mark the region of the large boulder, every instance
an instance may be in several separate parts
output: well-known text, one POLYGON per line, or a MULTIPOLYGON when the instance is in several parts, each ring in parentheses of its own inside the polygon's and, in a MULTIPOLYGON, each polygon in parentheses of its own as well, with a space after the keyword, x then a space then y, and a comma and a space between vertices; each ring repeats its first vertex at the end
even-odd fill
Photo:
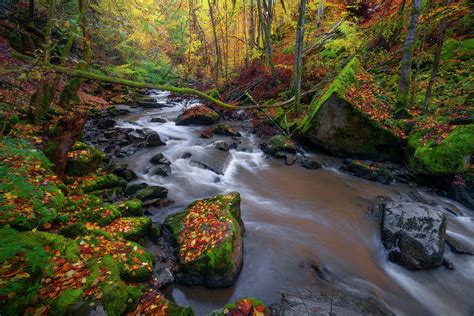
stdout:
POLYGON ((328 87, 325 93, 320 97, 315 98, 310 105, 310 110, 300 127, 303 134, 313 143, 326 149, 333 155, 343 157, 349 156, 366 159, 381 160, 399 160, 401 155, 401 140, 390 131, 383 127, 353 105, 346 96, 352 86, 358 86, 357 74, 364 72, 358 60, 354 58, 347 64, 336 78, 328 87))
POLYGON ((446 218, 437 207, 415 202, 389 202, 384 208, 382 226, 382 243, 389 252, 389 260, 396 262, 411 270, 416 270, 434 268, 438 267, 443 263, 443 259, 447 222, 446 218))
POLYGON ((260 145, 260 149, 265 153, 269 155, 273 156, 277 158, 285 158, 287 154, 296 154, 296 146, 292 140, 287 137, 283 135, 276 135, 267 140, 266 142, 260 145))
POLYGON ((164 223, 164 232, 167 237, 177 249, 177 261, 179 269, 176 275, 178 281, 184 284, 193 285, 203 284, 209 287, 219 287, 232 285, 239 274, 243 263, 243 251, 242 236, 244 228, 240 216, 240 194, 235 192, 224 195, 218 195, 191 203, 184 211, 167 217, 164 223))
POLYGON ((176 125, 211 125, 217 122, 219 118, 219 114, 218 113, 203 105, 197 105, 186 110, 178 116, 176 121, 176 125))

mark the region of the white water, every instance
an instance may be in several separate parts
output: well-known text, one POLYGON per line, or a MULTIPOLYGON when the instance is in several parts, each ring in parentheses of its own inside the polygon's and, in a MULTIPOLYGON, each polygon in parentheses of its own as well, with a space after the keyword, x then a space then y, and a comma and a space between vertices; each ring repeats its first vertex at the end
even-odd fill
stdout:
MULTIPOLYGON (((413 272, 387 261, 387 254, 380 241, 380 219, 366 212, 370 202, 381 195, 401 200, 408 191, 419 190, 403 185, 383 185, 342 174, 335 169, 341 162, 337 159, 319 154, 311 154, 326 165, 324 169, 310 171, 297 166, 288 167, 280 161, 268 159, 256 148, 260 140, 243 132, 242 143, 237 150, 231 150, 222 176, 192 163, 192 159, 180 158, 187 152, 195 157, 212 151, 216 141, 220 139, 232 142, 230 138, 218 137, 208 140, 200 139, 199 135, 205 127, 176 126, 173 121, 183 108, 197 102, 183 101, 179 106, 159 109, 148 109, 122 118, 134 123, 120 122, 118 126, 136 128, 146 127, 157 131, 166 142, 166 146, 141 151, 125 160, 139 175, 140 181, 164 186, 169 189, 169 197, 176 202, 171 206, 155 213, 152 220, 161 222, 169 214, 182 209, 191 201, 217 193, 240 191, 242 198, 242 214, 246 229, 244 240, 244 267, 235 285, 231 288, 211 290, 200 287, 175 286, 171 293, 177 303, 192 306, 199 316, 243 296, 255 296, 270 304, 280 299, 279 289, 282 285, 295 284, 300 287, 311 285, 310 263, 323 264, 340 277, 346 287, 376 296, 399 315, 472 315, 474 311, 474 256, 455 254, 446 246, 446 257, 454 263, 455 271, 447 271, 442 267, 434 270, 413 272), (146 172, 150 167, 149 158, 160 151, 172 162, 172 175, 168 177, 153 176, 146 172), (150 123, 151 118, 157 116, 169 119, 168 123, 150 123)), ((474 242, 473 212, 456 203, 422 191, 424 197, 444 205, 457 207, 465 216, 455 216, 447 211, 449 233, 469 242, 474 242)), ((164 103, 169 102, 167 92, 157 92, 154 97, 164 103)))

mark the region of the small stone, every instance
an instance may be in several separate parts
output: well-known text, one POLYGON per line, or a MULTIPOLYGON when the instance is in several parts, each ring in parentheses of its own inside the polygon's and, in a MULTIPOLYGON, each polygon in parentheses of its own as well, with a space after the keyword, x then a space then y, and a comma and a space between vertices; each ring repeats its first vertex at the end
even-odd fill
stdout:
POLYGON ((162 153, 157 153, 159 154, 154 155, 150 160, 151 163, 156 164, 164 164, 169 165, 172 163, 167 159, 166 159, 162 153))
POLYGON ((217 143, 216 143, 215 147, 220 150, 225 151, 229 151, 230 147, 228 143, 224 142, 219 142, 217 143))
POLYGON ((155 123, 166 123, 167 121, 166 119, 158 117, 154 117, 156 118, 152 118, 150 121, 150 122, 155 123))
POLYGON ((293 165, 295 163, 296 159, 296 155, 294 154, 287 154, 286 157, 286 162, 285 160, 286 165, 293 165))
POLYGON ((161 139, 158 133, 154 132, 153 132, 149 134, 148 135, 146 139, 146 147, 153 147, 166 145, 161 139))

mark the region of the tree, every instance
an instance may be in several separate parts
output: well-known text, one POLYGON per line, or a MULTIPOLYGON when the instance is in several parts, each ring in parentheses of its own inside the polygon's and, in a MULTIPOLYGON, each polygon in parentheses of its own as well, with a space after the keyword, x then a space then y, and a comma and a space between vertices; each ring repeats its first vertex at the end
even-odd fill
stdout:
POLYGON ((273 56, 271 40, 271 32, 273 17, 273 0, 257 0, 258 13, 259 17, 259 21, 262 27, 263 31, 264 39, 265 55, 265 59, 267 64, 271 71, 272 77, 275 79, 279 79, 273 62, 273 56))
MULTIPOLYGON (((446 33, 447 25, 447 20, 445 16, 440 22, 438 39, 437 40, 434 59, 431 74, 429 83, 427 89, 422 109, 424 114, 425 113, 429 105, 431 97, 432 91, 433 86, 439 69, 441 59, 441 55, 444 42, 446 33)), ((449 6, 451 0, 445 0, 445 6, 449 6)))
POLYGON ((409 92, 410 90, 411 72, 413 60, 413 53, 416 39, 416 35, 419 15, 421 10, 422 0, 413 0, 412 4, 412 8, 410 17, 408 27, 406 38, 403 47, 403 55, 401 63, 400 77, 398 86, 399 88, 398 102, 397 105, 400 109, 406 108, 408 102, 409 92))
POLYGON ((302 70, 302 59, 304 43, 305 16, 306 4, 306 0, 301 0, 299 8, 299 17, 296 32, 295 49, 295 53, 293 83, 295 99, 295 105, 297 113, 300 113, 301 90, 302 70))

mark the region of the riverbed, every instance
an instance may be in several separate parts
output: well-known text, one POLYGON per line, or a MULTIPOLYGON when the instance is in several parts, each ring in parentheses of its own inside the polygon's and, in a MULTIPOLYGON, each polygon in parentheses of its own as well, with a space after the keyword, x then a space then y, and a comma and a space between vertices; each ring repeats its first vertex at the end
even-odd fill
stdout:
POLYGON ((131 108, 131 113, 120 117, 117 126, 127 128, 149 128, 157 131, 162 139, 166 141, 166 146, 140 150, 132 156, 123 159, 139 176, 138 182, 165 186, 169 191, 169 197, 175 203, 151 213, 153 221, 162 222, 167 215, 181 210, 191 201, 219 193, 239 191, 242 198, 242 218, 246 228, 244 239, 244 266, 235 284, 230 288, 213 289, 173 285, 167 292, 178 304, 191 306, 198 316, 244 296, 256 297, 268 304, 276 302, 281 298, 280 289, 287 286, 301 288, 312 285, 314 276, 312 266, 324 266, 336 276, 339 283, 348 289, 376 297, 398 315, 472 315, 474 308, 472 293, 474 286, 474 256, 455 253, 446 245, 445 257, 453 263, 455 270, 447 270, 443 267, 431 270, 414 272, 388 261, 386 252, 380 240, 380 215, 369 210, 376 200, 386 197, 396 200, 403 200, 412 192, 416 192, 425 199, 445 206, 449 232, 458 235, 474 244, 474 212, 453 201, 441 197, 425 189, 405 184, 384 185, 340 173, 337 168, 343 163, 340 159, 309 151, 305 155, 325 165, 322 169, 308 170, 296 165, 288 166, 281 160, 267 158, 258 148, 260 140, 246 129, 241 129, 242 136, 237 148, 224 155, 214 148, 216 141, 239 142, 228 137, 216 136, 210 139, 198 138, 205 126, 176 126, 174 121, 184 108, 197 104, 196 100, 173 100, 167 92, 154 91, 151 96, 166 107, 155 109, 131 108), (152 175, 149 159, 159 151, 171 161, 171 175, 167 177, 152 175), (189 158, 189 155, 222 166, 222 175, 189 158), (153 117, 165 118, 167 123, 151 123, 153 117))

